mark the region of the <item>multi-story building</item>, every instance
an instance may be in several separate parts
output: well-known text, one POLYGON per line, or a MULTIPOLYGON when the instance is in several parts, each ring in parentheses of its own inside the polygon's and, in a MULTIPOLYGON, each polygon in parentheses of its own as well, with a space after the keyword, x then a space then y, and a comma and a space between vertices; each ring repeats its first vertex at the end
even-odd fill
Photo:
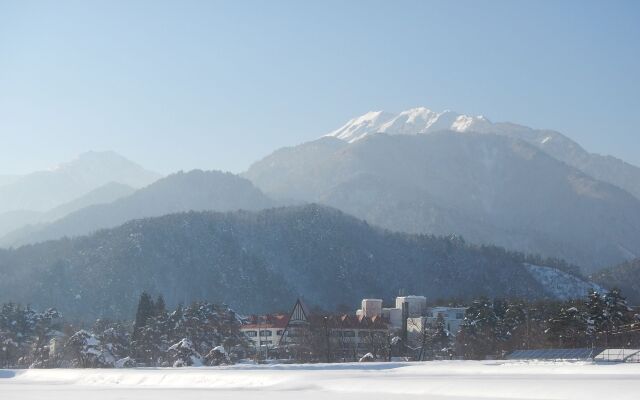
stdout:
POLYGON ((396 297, 396 308, 401 310, 405 302, 408 306, 408 317, 417 317, 425 315, 426 310, 427 306, 427 300, 425 296, 408 295, 406 296, 400 296, 396 297))
POLYGON ((465 315, 466 307, 428 307, 424 316, 414 317, 410 317, 407 322, 407 329, 410 334, 419 334, 428 326, 433 326, 437 321, 439 316, 441 316, 445 324, 445 326, 452 336, 455 336, 459 331, 465 315))
POLYGON ((356 358, 370 352, 374 353, 387 346, 389 329, 389 321, 380 315, 375 315, 372 317, 347 315, 319 317, 313 319, 316 326, 325 326, 331 351, 335 356, 348 360, 356 358))
POLYGON ((401 329, 403 325, 403 318, 402 309, 404 304, 407 303, 407 312, 409 317, 419 317, 425 315, 426 309, 426 296, 407 295, 409 296, 400 296, 395 299, 396 308, 382 308, 383 301, 380 299, 362 299, 362 307, 356 311, 356 316, 364 316, 368 317, 381 316, 388 321, 390 329, 395 330, 401 329))
POLYGON ((254 347, 260 346, 273 347, 279 345, 280 341, 283 336, 289 320, 289 316, 285 314, 269 314, 271 315, 257 316, 252 316, 247 319, 240 329, 250 340, 254 347))

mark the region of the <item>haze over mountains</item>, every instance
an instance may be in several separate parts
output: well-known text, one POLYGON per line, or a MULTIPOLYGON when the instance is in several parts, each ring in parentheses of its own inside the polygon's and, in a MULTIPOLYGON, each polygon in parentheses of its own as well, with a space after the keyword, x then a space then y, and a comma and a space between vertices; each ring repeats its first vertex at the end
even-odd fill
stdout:
MULTIPOLYGON (((33 266, 54 275, 58 264, 70 259, 82 260, 69 267, 73 271, 112 282, 113 262, 121 269, 134 262, 158 263, 157 257, 164 257, 167 271, 192 256, 190 246, 213 246, 220 254, 206 253, 210 257, 223 257, 227 236, 202 230, 189 235, 181 230, 194 226, 215 230, 231 217, 235 222, 227 227, 232 230, 243 229, 249 237, 263 228, 258 237, 229 242, 230 248, 247 250, 261 242, 259 252, 245 255, 263 266, 251 272, 278 281, 284 273, 322 285, 339 285, 318 275, 321 268, 340 277, 364 279, 359 269, 365 258, 350 259, 359 243, 357 235, 383 235, 375 246, 387 246, 394 255, 383 258, 389 270, 420 268, 403 264, 401 252, 393 250, 398 237, 412 243, 427 240, 422 236, 397 236, 379 231, 377 226, 401 233, 463 236, 467 244, 499 245, 507 249, 565 260, 589 272, 639 257, 640 250, 640 169, 615 158, 591 154, 558 132, 536 129, 448 112, 436 113, 419 107, 397 114, 372 112, 353 119, 340 128, 317 140, 278 150, 252 165, 242 176, 214 171, 177 172, 164 178, 112 152, 89 152, 55 170, 24 175, 0 177, 0 221, 0 247, 30 246, 2 253, 5 277, 13 279, 16 268, 34 271, 33 266), (232 217, 199 213, 148 220, 170 214, 193 211, 233 212, 239 210, 259 211, 286 204, 318 203, 341 210, 371 224, 370 230, 351 229, 362 222, 322 206, 286 208, 254 214, 236 214, 232 217), (265 238, 271 234, 282 237, 297 231, 299 223, 324 223, 325 218, 336 223, 307 237, 307 242, 277 242, 265 238), (137 235, 131 227, 143 227, 146 239, 158 238, 137 262, 128 258, 137 256, 124 233, 137 235), (333 234, 341 241, 339 253, 320 256, 311 248, 333 234), (121 253, 100 255, 105 263, 92 267, 84 255, 94 253, 98 242, 121 253), (170 255, 155 247, 175 245, 170 255), (267 222, 279 227, 273 231, 259 225, 267 222), (258 225, 247 228, 242 218, 248 218, 258 225), (91 238, 62 239, 92 234, 91 238), (153 229, 166 230, 154 235, 153 229)), ((526 266, 521 256, 508 255, 523 284, 511 289, 503 277, 516 272, 499 267, 486 269, 482 278, 505 285, 517 295, 529 295, 529 289, 557 297, 581 295, 589 285, 580 276, 564 277, 553 271, 526 266)), ((313 292, 330 289, 301 286, 293 291, 276 286, 276 292, 260 292, 277 303, 284 296, 306 293, 324 303, 329 292, 313 292)), ((429 266, 429 274, 458 279, 469 272, 458 263, 443 259, 429 266)), ((611 268, 593 278, 605 286, 636 274, 637 267, 611 268)), ((442 293, 420 281, 415 290, 429 290, 445 297, 473 290, 466 287, 442 293)), ((159 271, 147 269, 149 280, 163 280, 153 290, 169 290, 159 271)), ((496 295, 508 295, 487 282, 481 289, 496 295)), ((249 262, 241 257, 228 261, 234 268, 249 262)), ((196 266, 200 273, 211 265, 204 261, 196 266)), ((17 294, 27 280, 15 280, 17 294)), ((469 265, 478 265, 468 253, 464 258, 469 265)), ((56 297, 74 292, 65 287, 56 297)), ((333 252, 337 244, 317 251, 333 252)), ((231 284, 219 293, 239 289, 231 284)), ((453 239, 428 239, 443 244, 453 239)), ((502 255, 493 261, 504 266, 502 255)), ((352 285, 358 296, 366 293, 352 285)), ((221 272, 215 267, 207 276, 221 272)), ((186 295, 178 290, 173 298, 186 295)), ((414 252, 403 244, 403 251, 414 252)))
POLYGON ((497 244, 508 248, 562 258, 590 270, 636 257, 640 252, 640 200, 633 193, 639 193, 640 169, 617 159, 589 154, 574 142, 556 132, 536 130, 508 123, 495 124, 482 117, 471 117, 452 112, 436 113, 421 107, 397 114, 371 112, 352 120, 337 130, 318 140, 279 150, 253 165, 244 175, 271 197, 316 202, 327 204, 383 227, 406 232, 461 235, 471 242, 497 244))
POLYGON ((67 315, 77 318, 111 317, 122 318, 134 313, 138 295, 142 290, 163 294, 168 304, 174 305, 200 299, 228 303, 240 312, 248 313, 280 310, 293 302, 297 296, 304 296, 309 303, 332 309, 341 304, 356 304, 362 297, 375 296, 391 300, 401 288, 413 293, 426 293, 432 299, 457 297, 464 300, 483 295, 488 296, 534 298, 564 298, 566 294, 582 296, 591 285, 578 275, 551 267, 530 268, 526 262, 545 263, 542 259, 531 260, 495 247, 480 248, 468 245, 456 238, 439 238, 386 232, 336 210, 316 205, 305 205, 272 209, 255 212, 191 212, 138 220, 90 236, 46 242, 13 250, 0 250, 0 302, 12 299, 38 307, 55 306, 67 315), (553 276, 555 282, 552 286, 546 282, 548 276, 553 276))
POLYGON ((186 173, 180 172, 161 179, 146 187, 110 203, 91 205, 68 214, 50 223, 26 227, 15 231, 0 239, 0 246, 16 246, 64 237, 70 237, 89 234, 100 229, 118 226, 130 220, 164 215, 179 212, 213 210, 219 211, 244 210, 257 210, 272 207, 276 204, 245 179, 229 173, 196 170, 186 173))
POLYGON ((158 174, 146 170, 140 166, 113 152, 88 152, 81 155, 76 159, 47 171, 40 171, 6 180, 4 185, 0 185, 0 214, 8 211, 25 210, 43 212, 65 203, 72 201, 108 183, 115 182, 138 188, 145 186, 159 178, 158 174))
POLYGON ((41 225, 54 221, 67 215, 73 212, 92 205, 109 203, 119 198, 129 195, 136 190, 128 185, 114 182, 110 182, 91 191, 76 199, 53 208, 45 212, 23 210, 9 211, 0 214, 0 238, 7 234, 19 229, 27 229, 32 230, 41 225))

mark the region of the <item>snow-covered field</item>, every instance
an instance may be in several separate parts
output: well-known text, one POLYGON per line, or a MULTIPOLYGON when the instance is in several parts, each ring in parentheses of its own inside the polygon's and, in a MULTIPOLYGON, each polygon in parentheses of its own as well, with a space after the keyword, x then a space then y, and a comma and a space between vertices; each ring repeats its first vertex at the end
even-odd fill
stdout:
POLYGON ((600 365, 578 362, 552 362, 444 361, 417 363, 384 363, 248 366, 214 368, 75 370, 0 370, 0 399, 101 400, 105 399, 180 400, 203 399, 302 399, 306 400, 329 399, 405 399, 409 398, 454 399, 640 399, 640 364, 622 364, 600 365))

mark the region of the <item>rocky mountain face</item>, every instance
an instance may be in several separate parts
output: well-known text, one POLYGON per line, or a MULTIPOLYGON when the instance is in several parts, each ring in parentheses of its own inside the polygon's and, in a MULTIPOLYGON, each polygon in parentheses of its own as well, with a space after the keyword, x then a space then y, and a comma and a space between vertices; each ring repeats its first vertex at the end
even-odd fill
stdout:
POLYGON ((444 235, 457 234, 474 243, 495 244, 512 249, 562 258, 591 270, 640 255, 640 200, 615 184, 597 179, 583 170, 555 157, 542 147, 565 141, 561 136, 538 140, 524 134, 488 133, 491 126, 507 130, 506 125, 493 124, 481 117, 460 116, 454 113, 431 114, 420 112, 395 116, 382 113, 371 113, 353 120, 327 137, 293 147, 281 149, 254 164, 244 175, 266 193, 276 198, 318 202, 335 207, 380 226, 398 231, 444 235))
POLYGON ((15 231, 0 239, 0 245, 5 247, 18 246, 42 241, 88 234, 100 229, 115 227, 130 220, 163 215, 177 212, 210 210, 227 211, 243 209, 248 210, 256 210, 274 206, 274 202, 251 184, 248 180, 229 173, 195 170, 186 173, 180 172, 159 180, 148 186, 107 204, 95 204, 82 208, 52 222, 29 226, 15 231))
POLYGON ((248 313, 280 310, 302 295, 309 304, 331 310, 340 305, 354 306, 364 297, 382 297, 389 301, 402 289, 409 293, 426 294, 430 299, 449 298, 470 299, 476 296, 538 298, 558 298, 557 287, 548 286, 542 278, 552 273, 562 277, 571 293, 581 292, 588 283, 560 262, 528 257, 492 246, 480 247, 469 245, 455 237, 444 238, 384 231, 334 209, 315 205, 271 209, 255 212, 190 212, 132 221, 114 229, 104 230, 89 236, 47 242, 11 250, 0 250, 0 303, 11 300, 30 304, 39 308, 55 306, 70 318, 128 317, 134 313, 136 301, 142 289, 154 294, 162 293, 170 306, 202 299, 228 304, 240 312, 248 313))

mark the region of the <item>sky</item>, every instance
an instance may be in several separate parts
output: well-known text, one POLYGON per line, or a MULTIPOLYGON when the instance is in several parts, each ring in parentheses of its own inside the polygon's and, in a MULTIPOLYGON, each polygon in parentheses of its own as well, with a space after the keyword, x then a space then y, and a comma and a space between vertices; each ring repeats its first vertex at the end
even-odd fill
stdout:
POLYGON ((113 150, 153 170, 164 173, 195 168, 243 171, 253 162, 281 147, 312 140, 341 126, 349 119, 371 110, 399 111, 422 105, 437 111, 448 109, 468 114, 481 114, 493 121, 510 121, 533 127, 559 130, 593 152, 613 155, 640 166, 640 1, 231 1, 58 1, 0 0, 0 175, 24 173, 50 167, 88 150, 113 150))

